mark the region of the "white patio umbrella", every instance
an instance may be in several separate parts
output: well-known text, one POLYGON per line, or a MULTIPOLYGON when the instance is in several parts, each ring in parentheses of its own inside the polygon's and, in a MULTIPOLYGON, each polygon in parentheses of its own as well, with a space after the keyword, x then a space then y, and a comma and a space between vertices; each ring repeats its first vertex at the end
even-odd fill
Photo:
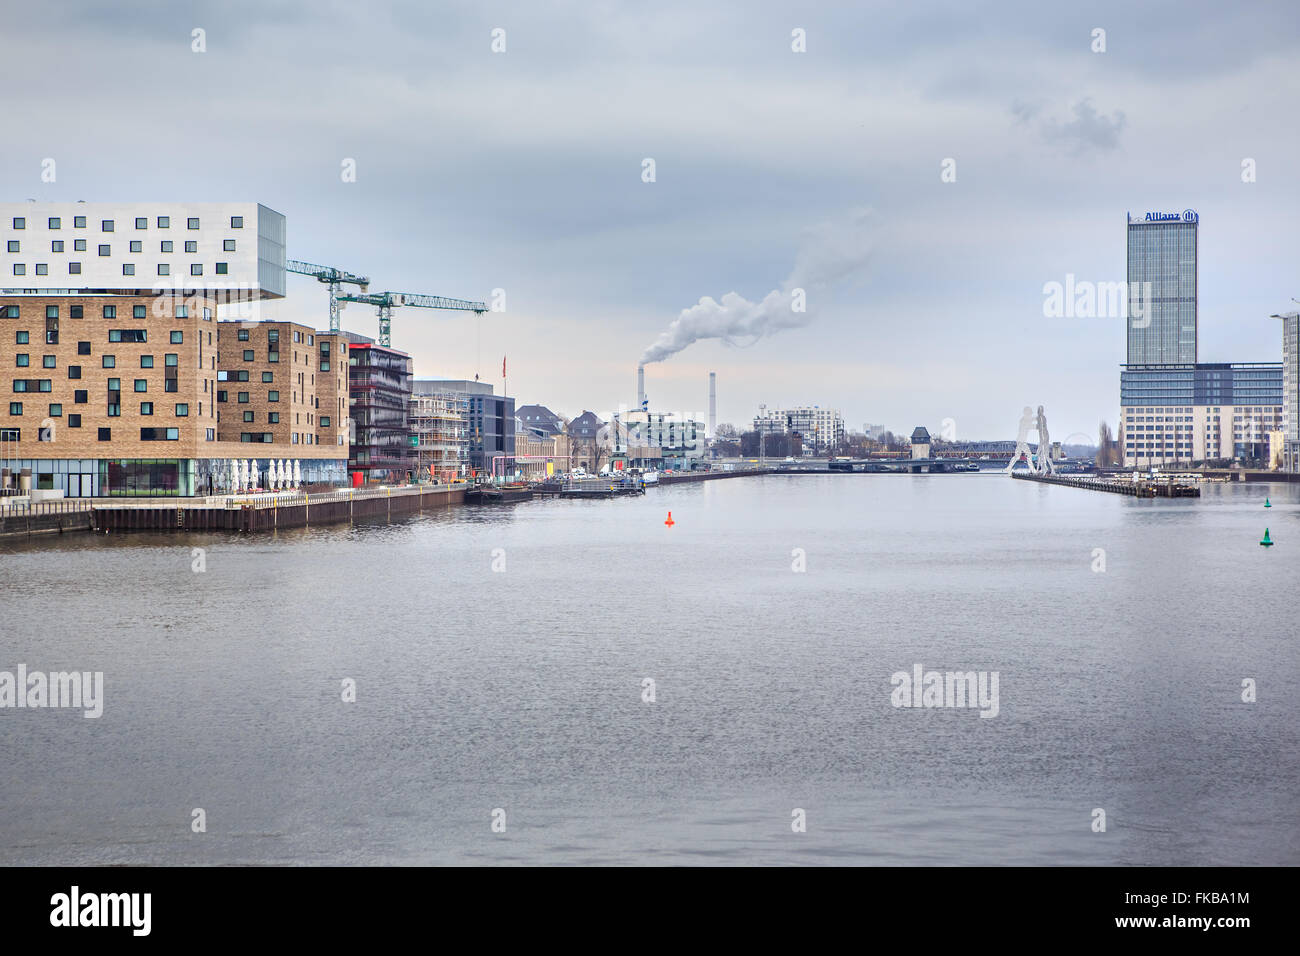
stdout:
POLYGON ((249 477, 249 489, 252 490, 259 484, 260 478, 256 460, 251 459, 248 461, 249 477))
POLYGON ((282 483, 282 478, 276 460, 272 459, 269 464, 268 473, 268 485, 273 490, 278 490, 282 483))
POLYGON ((288 460, 280 460, 279 465, 282 485, 287 489, 291 487, 291 470, 288 460))
POLYGON ((293 476, 292 474, 293 486, 295 489, 299 488, 301 481, 301 471, 300 460, 294 460, 293 465, 293 476))
POLYGON ((236 460, 228 460, 228 470, 229 474, 228 481, 228 491, 232 493, 236 492, 238 488, 238 474, 236 460))

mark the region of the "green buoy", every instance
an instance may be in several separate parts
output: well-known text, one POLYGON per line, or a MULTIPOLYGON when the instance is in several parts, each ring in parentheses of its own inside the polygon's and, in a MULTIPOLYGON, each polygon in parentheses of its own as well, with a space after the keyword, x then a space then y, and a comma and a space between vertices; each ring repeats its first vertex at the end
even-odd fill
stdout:
POLYGON ((1264 538, 1260 542, 1260 546, 1270 547, 1275 543, 1271 541, 1269 533, 1269 529, 1266 528, 1264 538))
POLYGON ((1266 499, 1264 507, 1267 508, 1271 508, 1271 504, 1270 500, 1266 497, 1266 499))

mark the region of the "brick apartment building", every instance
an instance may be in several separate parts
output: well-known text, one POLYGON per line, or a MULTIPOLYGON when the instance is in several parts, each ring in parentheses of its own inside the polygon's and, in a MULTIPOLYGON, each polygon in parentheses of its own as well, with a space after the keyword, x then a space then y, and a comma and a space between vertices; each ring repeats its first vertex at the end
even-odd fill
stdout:
POLYGON ((218 321, 218 343, 216 405, 220 416, 217 433, 218 441, 303 447, 330 446, 346 456, 348 444, 348 384, 347 339, 345 334, 321 332, 297 323, 270 321, 256 322, 218 321))
POLYGON ((12 476, 29 470, 33 488, 62 490, 67 496, 196 495, 226 491, 231 460, 257 459, 264 471, 272 458, 299 461, 304 484, 343 484, 347 466, 347 349, 340 337, 289 323, 218 321, 220 312, 285 295, 285 217, 257 203, 26 203, 0 203, 0 393, 0 465, 12 476))

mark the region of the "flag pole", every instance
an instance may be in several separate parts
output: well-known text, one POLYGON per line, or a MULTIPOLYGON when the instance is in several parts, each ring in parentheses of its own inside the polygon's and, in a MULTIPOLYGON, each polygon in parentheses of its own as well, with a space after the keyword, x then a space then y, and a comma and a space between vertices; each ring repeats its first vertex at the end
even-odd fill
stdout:
MULTIPOLYGON (((506 425, 505 416, 506 418, 508 386, 506 356, 503 354, 502 372, 503 382, 502 405, 503 416, 502 427, 502 451, 504 452, 505 443, 504 438, 506 425)), ((516 436, 516 441, 518 440, 518 436, 516 436)))

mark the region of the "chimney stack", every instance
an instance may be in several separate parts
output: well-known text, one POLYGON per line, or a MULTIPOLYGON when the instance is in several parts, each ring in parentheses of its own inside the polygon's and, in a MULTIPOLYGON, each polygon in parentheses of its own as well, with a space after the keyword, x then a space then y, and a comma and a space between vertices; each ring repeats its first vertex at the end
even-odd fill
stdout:
POLYGON ((643 409, 645 405, 645 378, 644 365, 639 365, 637 375, 637 410, 639 411, 643 409))
POLYGON ((717 426, 716 417, 716 372, 709 372, 709 415, 708 432, 709 438, 716 438, 716 430, 717 426))

